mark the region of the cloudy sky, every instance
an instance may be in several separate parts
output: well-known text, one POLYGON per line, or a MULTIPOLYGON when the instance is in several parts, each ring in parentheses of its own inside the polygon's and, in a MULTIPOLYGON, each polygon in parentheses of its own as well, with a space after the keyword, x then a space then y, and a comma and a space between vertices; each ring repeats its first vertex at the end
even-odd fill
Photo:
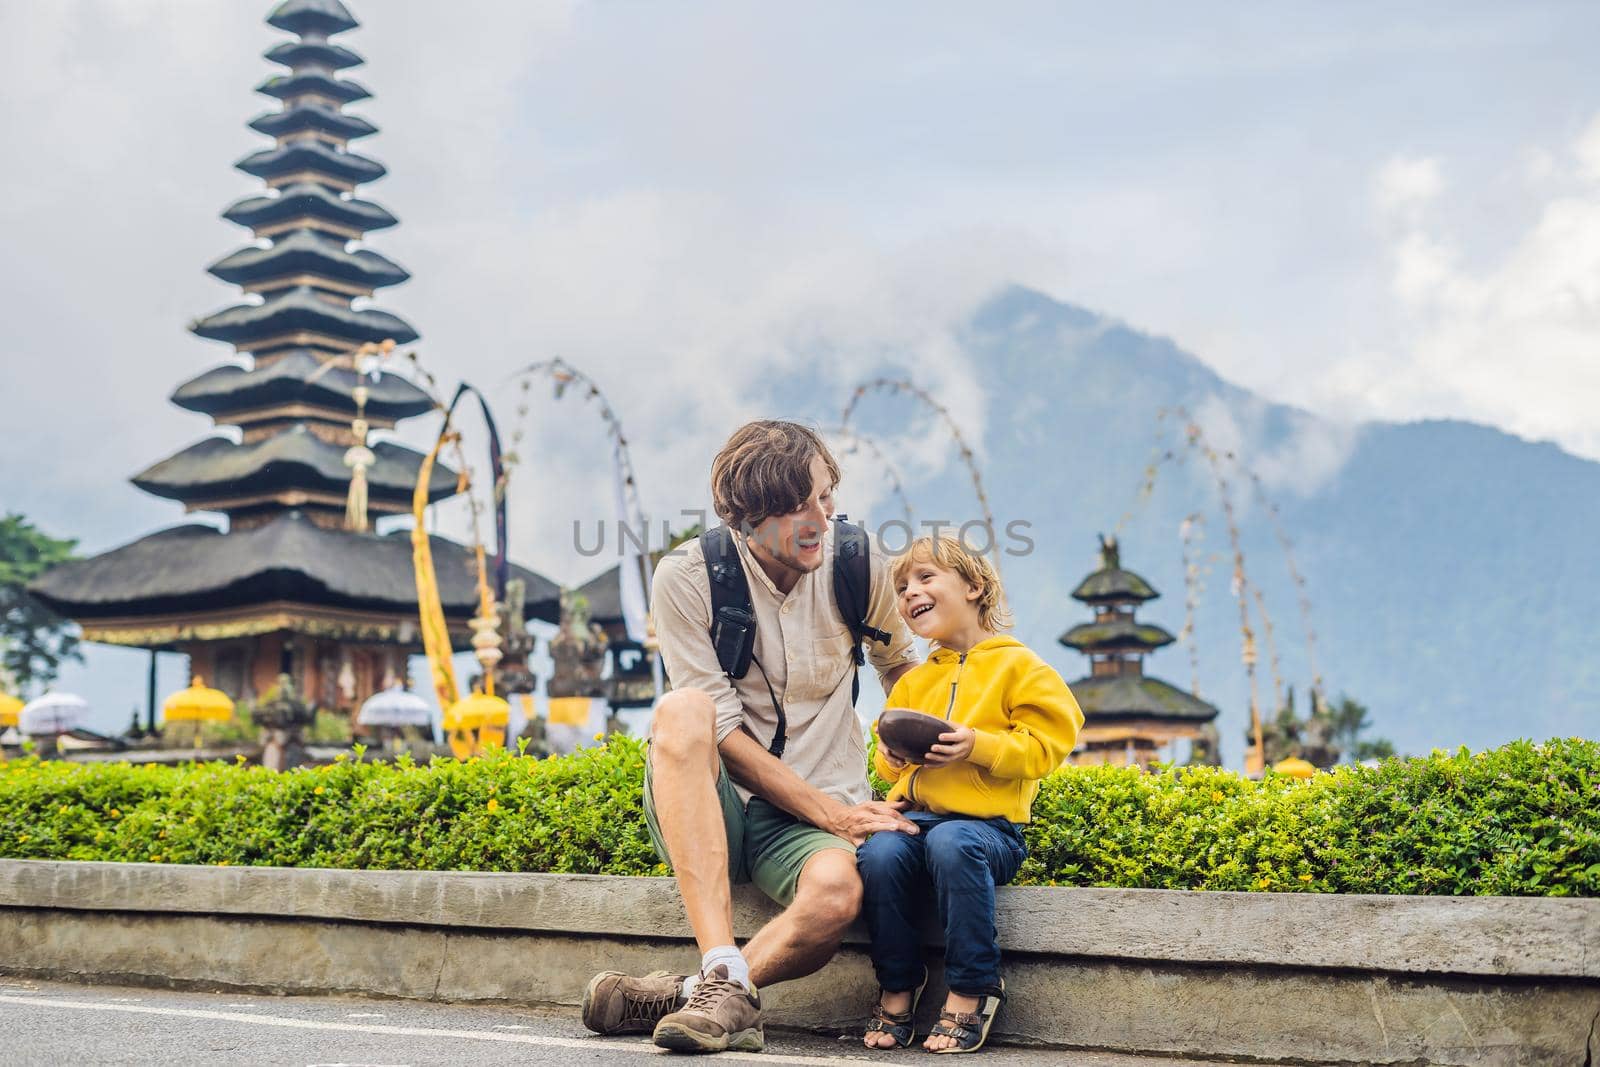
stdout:
MULTIPOLYGON (((1155 4, 680 4, 352 0, 364 27, 340 39, 369 60, 352 73, 376 94, 355 108, 383 130, 359 146, 392 172, 365 192, 403 220, 372 243, 415 275, 380 300, 422 331, 421 358, 442 377, 502 388, 515 366, 560 353, 600 379, 630 425, 649 509, 698 500, 706 456, 772 368, 817 368, 819 387, 837 391, 874 362, 910 364, 975 420, 982 406, 948 332, 987 292, 1012 279, 1171 337, 1240 385, 1339 419, 1465 416, 1600 460, 1600 87, 1592 75, 1600 8, 1591 3, 1155 4)), ((258 55, 280 39, 257 0, 10 0, 0 5, 0 129, 9 164, 0 172, 0 312, 7 447, 0 451, 0 504, 98 551, 178 519, 177 508, 127 487, 126 477, 207 433, 208 422, 165 403, 175 384, 227 357, 226 348, 188 336, 185 324, 234 300, 203 268, 242 243, 217 212, 259 184, 229 166, 262 143, 244 124, 275 103, 250 91, 273 68, 258 55)), ((606 462, 599 426, 538 394, 525 501, 587 493, 602 508, 606 462)), ((588 576, 532 502, 519 555, 567 581, 588 576)))

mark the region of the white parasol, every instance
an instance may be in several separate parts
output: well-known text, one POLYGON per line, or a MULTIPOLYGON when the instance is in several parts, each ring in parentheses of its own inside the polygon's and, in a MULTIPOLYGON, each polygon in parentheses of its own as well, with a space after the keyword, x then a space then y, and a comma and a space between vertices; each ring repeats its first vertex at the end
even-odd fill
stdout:
POLYGON ((85 726, 89 712, 89 706, 83 698, 67 693, 49 692, 25 705, 19 714, 19 729, 25 734, 38 736, 62 734, 85 726))
POLYGON ((427 727, 431 725, 433 716, 431 707, 421 698, 405 689, 402 685, 397 684, 370 697, 360 708, 357 719, 358 726, 412 726, 427 727))

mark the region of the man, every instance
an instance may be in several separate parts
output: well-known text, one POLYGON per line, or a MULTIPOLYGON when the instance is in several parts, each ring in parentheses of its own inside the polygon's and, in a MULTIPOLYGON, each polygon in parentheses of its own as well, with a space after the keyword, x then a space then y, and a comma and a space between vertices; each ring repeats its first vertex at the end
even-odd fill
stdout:
MULTIPOLYGON (((680 1051, 761 1050, 764 1041, 758 988, 815 972, 832 957, 861 904, 854 848, 879 829, 917 830, 896 808, 870 799, 862 731, 853 706, 853 639, 834 600, 830 522, 839 467, 819 435, 801 424, 758 420, 736 430, 712 462, 713 507, 733 534, 750 592, 756 632, 752 665, 739 681, 723 672, 712 640, 711 591, 703 548, 697 540, 662 559, 653 579, 652 612, 666 670, 675 688, 656 704, 646 768, 644 808, 657 851, 674 869, 688 919, 704 958, 698 975, 652 974, 641 979, 607 971, 591 980, 583 1002, 583 1023, 600 1034, 653 1032, 656 1045, 680 1051), (749 880, 786 908, 739 950, 734 943, 730 882, 749 880), (781 758, 768 751, 780 723, 779 705, 788 724, 781 758)), ((887 567, 874 553, 867 623, 891 635, 887 644, 869 643, 868 655, 886 692, 917 660, 910 633, 898 616, 887 567)))

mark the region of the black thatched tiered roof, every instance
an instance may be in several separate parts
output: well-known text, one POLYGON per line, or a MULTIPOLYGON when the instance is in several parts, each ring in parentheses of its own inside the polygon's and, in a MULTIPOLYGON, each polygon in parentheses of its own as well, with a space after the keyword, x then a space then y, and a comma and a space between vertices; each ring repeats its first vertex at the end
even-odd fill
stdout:
POLYGON ((1215 719, 1219 713, 1216 707, 1157 678, 1145 676, 1104 676, 1083 678, 1072 683, 1070 688, 1090 725, 1132 720, 1173 719, 1203 723, 1215 719))
POLYGON ((620 584, 620 565, 614 565, 572 591, 585 600, 590 620, 603 626, 620 623, 623 619, 620 584))
POLYGON ((269 14, 265 22, 272 26, 302 36, 327 37, 356 28, 359 23, 341 0, 283 0, 269 14))
POLYGON ((1102 538, 1101 567, 1085 577, 1071 595, 1082 602, 1093 604, 1107 604, 1150 601, 1160 595, 1144 578, 1121 567, 1119 547, 1115 538, 1102 538))
POLYGON ((1162 627, 1153 624, 1136 622, 1129 617, 1080 624, 1071 628, 1058 639, 1061 644, 1086 653, 1131 650, 1151 651, 1174 642, 1176 638, 1162 627))
POLYGON ((307 174, 317 178, 331 179, 330 184, 340 187, 375 181, 387 174, 386 167, 374 160, 346 151, 335 149, 318 140, 298 140, 277 148, 260 150, 244 157, 235 165, 240 171, 270 182, 288 175, 307 174))
POLYGON ((238 201, 223 212, 222 218, 257 231, 297 222, 308 228, 315 228, 318 223, 327 223, 342 230, 359 234, 395 226, 398 220, 389 212, 377 204, 354 198, 342 198, 328 188, 313 182, 300 182, 279 187, 276 196, 264 195, 252 196, 238 201))
POLYGON ((347 251, 343 240, 311 229, 302 229, 283 235, 268 248, 247 246, 214 263, 208 271, 222 280, 240 285, 262 284, 272 279, 303 275, 349 282, 369 290, 402 283, 410 277, 409 273, 386 257, 371 250, 347 251))
MULTIPOLYGON (((379 535, 326 529, 293 510, 262 526, 226 533, 197 523, 170 528, 92 558, 64 564, 51 570, 29 588, 51 607, 80 620, 207 613, 271 602, 307 603, 351 611, 377 611, 416 616, 418 603, 412 577, 410 532, 379 535)), ((468 619, 477 607, 476 564, 472 550, 445 538, 430 537, 441 599, 447 616, 458 621, 468 619)), ((548 578, 514 565, 512 576, 526 583, 526 615, 550 622, 557 621, 559 590, 548 578)))
POLYGON ((307 70, 284 75, 271 75, 257 87, 257 92, 287 101, 306 96, 315 96, 346 104, 371 97, 371 92, 354 80, 336 77, 314 70, 307 70))
POLYGON ((309 349, 295 349, 251 370, 232 364, 216 367, 179 386, 170 399, 180 407, 209 415, 226 424, 235 413, 297 405, 323 408, 347 420, 357 413, 353 391, 359 383, 368 389, 365 412, 376 423, 385 423, 425 413, 433 407, 433 402, 424 391, 396 373, 382 373, 374 380, 344 367, 329 367, 309 349))
MULTIPOLYGON (((351 476, 343 461, 346 448, 323 440, 302 424, 252 443, 238 444, 222 436, 204 439, 134 476, 133 484, 154 495, 178 500, 197 510, 245 496, 275 496, 297 489, 343 499, 351 476)), ((398 514, 410 511, 422 457, 411 449, 386 441, 371 446, 376 460, 366 473, 371 510, 398 514)), ((456 493, 456 474, 435 466, 429 481, 429 501, 442 500, 456 493)))
POLYGON ((251 122, 249 127, 274 139, 308 131, 321 132, 347 142, 377 133, 377 127, 361 117, 347 114, 319 103, 306 103, 291 108, 265 113, 251 122))
POLYGON ((418 333, 397 315, 371 308, 353 309, 305 284, 273 293, 260 304, 238 304, 198 320, 191 328, 200 337, 232 343, 240 350, 262 354, 307 343, 293 339, 296 334, 308 333, 333 342, 344 341, 350 350, 365 342, 379 342, 388 339, 404 344, 417 339, 418 333))
POLYGON ((303 69, 309 67, 320 67, 338 70, 360 65, 365 61, 359 54, 344 46, 325 41, 311 41, 304 40, 296 42, 282 42, 264 53, 266 59, 293 69, 303 69))

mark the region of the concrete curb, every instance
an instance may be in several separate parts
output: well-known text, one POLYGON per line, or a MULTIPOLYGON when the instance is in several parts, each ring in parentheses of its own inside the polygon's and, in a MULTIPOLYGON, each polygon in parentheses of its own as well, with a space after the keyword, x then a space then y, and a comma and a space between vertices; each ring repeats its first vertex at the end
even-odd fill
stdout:
MULTIPOLYGON (((997 920, 1002 950, 1107 959, 1348 969, 1369 972, 1584 978, 1600 978, 1600 899, 1356 896, 1150 890, 1007 887, 1000 890, 997 920)), ((692 939, 671 879, 582 875, 207 867, 163 864, 0 860, 0 906, 302 918, 413 925, 677 939, 692 939)), ((779 911, 752 886, 736 887, 736 931, 746 938, 779 911)), ((849 941, 866 944, 865 930, 858 924, 849 941)))
MULTIPOLYGON (((1338 896, 1011 887, 1001 891, 998 921, 1012 995, 1000 1027, 1014 1039, 1129 1051, 1350 1063, 1584 1063, 1600 1011, 1600 900, 1338 896)), ((0 958, 0 971, 44 977, 76 977, 291 991, 352 991, 434 999, 576 1004, 587 978, 597 970, 691 966, 695 956, 673 881, 662 879, 564 875, 198 867, 172 865, 0 860, 0 943, 21 948, 0 958)), ((851 946, 819 976, 774 988, 767 997, 773 1022, 827 1029, 854 1027, 876 987, 863 952, 851 946)), ((747 937, 777 910, 748 886, 736 896, 736 928, 747 937)))

